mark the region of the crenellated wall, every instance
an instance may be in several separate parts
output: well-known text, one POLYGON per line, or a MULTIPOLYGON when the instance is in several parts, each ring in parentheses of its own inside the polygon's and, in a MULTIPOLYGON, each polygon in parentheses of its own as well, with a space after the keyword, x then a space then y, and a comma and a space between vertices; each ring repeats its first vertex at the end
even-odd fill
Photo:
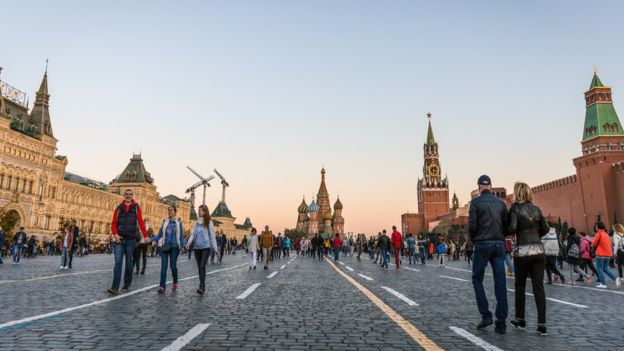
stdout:
POLYGON ((580 194, 580 185, 576 175, 572 175, 567 177, 555 180, 532 188, 533 192, 534 203, 542 209, 544 216, 555 216, 561 218, 562 222, 567 222, 569 226, 585 229, 585 222, 583 204, 580 194))

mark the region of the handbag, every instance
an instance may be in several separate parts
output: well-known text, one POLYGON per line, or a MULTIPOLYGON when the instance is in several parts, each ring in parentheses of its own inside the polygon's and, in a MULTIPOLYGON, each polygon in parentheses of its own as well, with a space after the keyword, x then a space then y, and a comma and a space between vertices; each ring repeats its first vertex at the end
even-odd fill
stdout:
POLYGON ((516 257, 523 257, 540 255, 546 253, 542 244, 525 244, 523 245, 518 245, 514 248, 513 252, 513 256, 516 257))
POLYGON ((165 243, 161 248, 161 252, 167 253, 171 251, 172 249, 172 245, 169 243, 165 243))

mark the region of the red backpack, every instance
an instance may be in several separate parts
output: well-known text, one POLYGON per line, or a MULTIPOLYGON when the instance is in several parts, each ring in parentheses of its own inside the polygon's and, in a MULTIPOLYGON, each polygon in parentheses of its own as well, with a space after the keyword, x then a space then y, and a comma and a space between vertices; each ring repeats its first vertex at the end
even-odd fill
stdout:
POLYGON ((511 237, 509 236, 505 238, 504 244, 504 248, 506 253, 510 253, 513 252, 513 242, 511 237))

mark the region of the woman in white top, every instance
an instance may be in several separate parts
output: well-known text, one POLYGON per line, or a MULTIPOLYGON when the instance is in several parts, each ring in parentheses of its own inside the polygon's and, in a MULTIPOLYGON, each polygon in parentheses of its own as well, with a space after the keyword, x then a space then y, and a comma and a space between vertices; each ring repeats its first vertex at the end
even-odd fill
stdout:
POLYGON ((252 228, 250 236, 247 243, 248 247, 248 250, 250 258, 250 264, 249 268, 251 271, 251 269, 255 270, 256 268, 257 256, 259 246, 258 241, 257 230, 254 228, 252 228))
POLYGON ((613 234, 614 254, 615 260, 618 270, 618 277, 616 280, 616 286, 618 287, 622 285, 623 276, 624 258, 624 226, 618 223, 613 225, 614 234, 613 234))

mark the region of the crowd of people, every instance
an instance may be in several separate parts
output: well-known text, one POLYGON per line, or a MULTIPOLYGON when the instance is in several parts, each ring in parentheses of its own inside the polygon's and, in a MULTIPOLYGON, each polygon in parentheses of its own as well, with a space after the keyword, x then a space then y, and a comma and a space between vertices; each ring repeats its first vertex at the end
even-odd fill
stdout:
MULTIPOLYGON (((220 263, 225 254, 235 255, 241 249, 249 260, 249 270, 255 270, 259 261, 267 271, 270 262, 295 255, 319 261, 330 258, 338 262, 341 254, 353 256, 360 262, 363 253, 383 270, 389 270, 392 260, 397 270, 405 263, 411 265, 424 265, 433 260, 443 269, 449 260, 465 260, 472 269, 472 281, 481 321, 476 329, 483 329, 495 323, 495 333, 505 334, 508 314, 506 275, 515 276, 515 317, 509 322, 516 328, 526 328, 525 313, 526 280, 530 278, 538 314, 537 333, 546 336, 546 302, 544 284, 558 283, 576 285, 579 281, 589 285, 596 278, 598 290, 608 288, 606 278, 613 280, 617 289, 622 285, 624 261, 624 225, 614 224, 609 234, 604 223, 597 221, 593 233, 577 232, 575 228, 567 228, 563 234, 546 221, 539 208, 532 203, 531 187, 524 183, 516 183, 514 187, 514 202, 510 207, 491 193, 491 179, 484 175, 477 180, 480 195, 471 201, 468 222, 468 238, 461 244, 442 235, 401 234, 394 225, 390 234, 384 229, 375 236, 362 234, 343 236, 337 234, 330 236, 317 234, 313 237, 290 237, 279 233, 275 236, 267 225, 260 235, 254 227, 239 243, 236 238, 228 239, 222 231, 217 232, 207 207, 202 204, 197 211, 199 216, 186 240, 182 221, 176 217, 176 207, 168 207, 168 216, 155 234, 150 234, 145 226, 140 207, 134 200, 132 189, 125 190, 123 202, 115 209, 111 226, 112 236, 110 243, 103 250, 114 255, 113 281, 107 293, 118 295, 124 268, 122 291, 129 291, 134 275, 145 273, 147 256, 161 256, 159 294, 166 291, 167 274, 170 269, 173 278, 172 291, 177 289, 178 277, 177 262, 180 255, 195 256, 199 278, 197 294, 205 294, 207 262, 220 263), (483 284, 485 270, 488 264, 492 266, 495 295, 497 302, 494 316, 490 310, 483 284), (568 268, 568 279, 563 273, 564 262, 568 268), (617 267, 617 274, 610 269, 617 267)), ((71 269, 74 254, 82 255, 92 251, 74 221, 64 229, 64 235, 54 242, 39 244, 35 235, 28 237, 22 227, 9 243, 4 232, 0 228, 0 263, 10 247, 13 263, 18 265, 21 257, 35 257, 39 254, 61 255, 61 269, 71 269)))

